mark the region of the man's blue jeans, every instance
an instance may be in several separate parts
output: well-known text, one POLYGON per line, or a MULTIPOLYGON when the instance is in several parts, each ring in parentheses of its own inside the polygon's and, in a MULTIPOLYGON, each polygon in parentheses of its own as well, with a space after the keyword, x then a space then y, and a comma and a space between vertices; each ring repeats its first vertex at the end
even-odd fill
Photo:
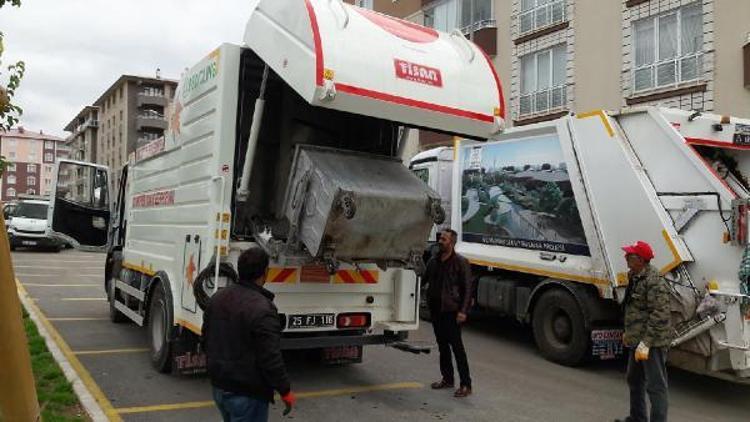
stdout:
POLYGON ((269 403, 265 401, 246 396, 225 391, 213 386, 213 398, 222 416, 224 422, 267 422, 269 414, 269 403))

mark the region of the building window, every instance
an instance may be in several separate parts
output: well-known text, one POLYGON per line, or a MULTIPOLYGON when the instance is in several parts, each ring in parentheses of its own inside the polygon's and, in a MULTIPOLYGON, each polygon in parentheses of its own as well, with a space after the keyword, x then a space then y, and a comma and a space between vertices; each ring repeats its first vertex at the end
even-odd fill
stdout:
POLYGON ((54 142, 52 141, 44 141, 44 149, 53 150, 54 150, 54 142))
POLYGON ((473 0, 474 5, 473 16, 472 13, 472 0, 443 0, 445 1, 435 3, 424 10, 424 18, 425 26, 431 27, 444 32, 450 32, 458 28, 465 32, 472 30, 478 30, 489 26, 494 27, 495 25, 492 0, 473 0))
POLYGON ((14 163, 8 163, 7 166, 6 170, 9 172, 15 172, 16 170, 16 164, 14 163))
POLYGON ((555 47, 526 55, 521 58, 521 90, 519 115, 545 113, 555 109, 564 107, 566 103, 566 88, 565 84, 567 73, 566 67, 567 61, 566 45, 560 45, 555 47))
POLYGON ((7 183, 10 184, 16 184, 16 176, 11 174, 10 173, 7 177, 7 183))
POLYGON ((487 27, 495 27, 496 23, 494 19, 494 12, 493 10, 494 0, 474 0, 474 6, 473 15, 472 17, 471 4, 471 0, 463 0, 461 4, 460 25, 461 30, 465 33, 473 29, 474 31, 487 27))
POLYGON ((27 185, 34 186, 36 185, 36 177, 32 176, 28 176, 27 179, 27 185))
POLYGON ((44 159, 46 162, 50 162, 54 161, 54 154, 50 153, 45 153, 44 159))
POLYGON ((51 173, 53 169, 53 167, 49 165, 45 166, 45 172, 47 173, 51 173))
POLYGON ((16 190, 13 188, 8 188, 6 191, 6 196, 9 197, 15 197, 16 195, 16 190))
POLYGON ((45 178, 44 182, 47 186, 51 184, 51 179, 49 178, 45 178))
POLYGON ((635 65, 633 72, 633 87, 636 92, 652 89, 671 86, 681 82, 694 81, 700 79, 701 60, 703 45, 703 31, 702 8, 700 3, 694 3, 670 13, 638 21, 633 24, 635 65))
POLYGON ((522 35, 542 28, 561 23, 565 21, 565 10, 566 0, 521 0, 521 8, 519 16, 519 33, 522 35))
POLYGON ((36 165, 34 164, 27 164, 27 172, 30 173, 36 173, 36 165))
POLYGON ((445 32, 450 32, 458 27, 459 7, 459 1, 455 0, 448 0, 439 3, 429 8, 424 10, 424 21, 426 26, 445 32))
POLYGON ((36 193, 36 191, 35 190, 30 188, 30 189, 27 190, 27 194, 31 195, 35 195, 36 193))
POLYGON ((356 6, 372 10, 373 8, 373 0, 356 0, 356 6))

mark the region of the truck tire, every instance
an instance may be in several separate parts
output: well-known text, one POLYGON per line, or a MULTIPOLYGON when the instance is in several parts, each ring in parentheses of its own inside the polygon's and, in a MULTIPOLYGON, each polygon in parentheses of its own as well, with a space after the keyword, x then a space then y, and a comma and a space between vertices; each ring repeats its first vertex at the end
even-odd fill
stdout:
POLYGON ((585 360, 589 346, 589 336, 586 329, 583 312, 575 298, 569 293, 561 289, 555 289, 544 292, 535 305, 533 311, 532 322, 535 341, 542 355, 548 360, 568 366, 576 366, 585 360))
POLYGON ((148 318, 148 328, 151 360, 153 367, 158 371, 164 373, 170 372, 171 368, 171 347, 170 330, 173 324, 173 319, 171 301, 168 300, 163 283, 159 282, 154 288, 150 302, 148 318))

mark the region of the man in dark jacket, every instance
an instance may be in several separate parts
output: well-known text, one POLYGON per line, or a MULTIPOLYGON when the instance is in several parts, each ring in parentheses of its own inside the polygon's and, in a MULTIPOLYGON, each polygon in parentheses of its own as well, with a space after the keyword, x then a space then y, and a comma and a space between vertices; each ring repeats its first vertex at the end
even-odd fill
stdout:
POLYGON ((624 327, 623 344, 630 348, 627 372, 627 380, 630 391, 630 416, 619 422, 667 422, 668 388, 666 361, 671 338, 670 299, 669 287, 666 281, 649 262, 655 257, 651 247, 647 242, 639 241, 634 244, 623 247, 629 270, 629 281, 624 300, 624 327), (651 405, 650 417, 646 402, 647 394, 651 405))
POLYGON ((274 390, 278 392, 286 405, 286 414, 291 410, 295 402, 280 348, 281 325, 277 309, 273 303, 274 294, 263 288, 269 258, 264 250, 254 247, 241 254, 238 260, 239 283, 220 290, 212 297, 204 315, 203 332, 208 364, 208 372, 213 388, 213 396, 225 422, 244 422, 267 421, 269 404, 273 400, 274 390))
POLYGON ((461 335, 461 324, 466 321, 469 307, 471 303, 472 290, 470 265, 465 258, 455 253, 454 249, 457 239, 457 233, 449 229, 441 232, 439 242, 440 252, 428 262, 424 278, 424 282, 429 284, 427 295, 433 326, 440 355, 440 368, 442 376, 441 380, 430 385, 434 389, 454 388, 454 371, 452 362, 451 349, 455 357, 461 383, 459 389, 454 393, 455 397, 466 397, 472 393, 472 388, 467 357, 461 335))

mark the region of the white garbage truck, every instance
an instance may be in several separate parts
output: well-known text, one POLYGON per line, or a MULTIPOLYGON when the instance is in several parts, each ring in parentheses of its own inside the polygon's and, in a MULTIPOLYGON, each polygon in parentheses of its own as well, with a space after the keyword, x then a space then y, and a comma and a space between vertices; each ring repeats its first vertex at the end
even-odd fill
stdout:
POLYGON ((153 365, 161 371, 191 372, 204 365, 199 345, 204 306, 213 292, 237 280, 236 257, 251 246, 264 248, 273 260, 265 278, 283 318, 283 349, 320 349, 328 362, 361 361, 363 344, 393 344, 417 353, 425 349, 404 342, 409 332, 418 328, 418 278, 424 244, 433 224, 446 218, 439 196, 404 167, 399 158, 410 128, 419 127, 477 139, 488 138, 504 128, 501 84, 490 60, 459 33, 447 34, 343 3, 339 0, 253 0, 243 46, 224 44, 187 71, 176 90, 166 135, 138 149, 123 173, 118 191, 108 194, 108 169, 94 164, 60 160, 48 230, 80 248, 107 250, 105 287, 112 321, 130 320, 148 327, 153 365))
MULTIPOLYGON (((669 358, 671 364, 691 371, 737 380, 750 378, 750 258, 742 260, 748 244, 748 206, 750 195, 750 120, 746 119, 670 109, 642 108, 612 113, 601 111, 567 116, 554 121, 509 129, 485 143, 461 141, 454 147, 424 153, 412 160, 411 169, 440 177, 440 183, 452 186, 452 226, 459 234, 458 251, 469 259, 478 278, 475 300, 477 311, 512 316, 530 325, 540 352, 551 361, 573 365, 592 357, 607 359, 622 354, 621 304, 628 281, 622 246, 641 240, 650 243, 657 255, 651 263, 667 278, 673 294, 674 339, 669 358), (453 178, 449 182, 438 167, 453 162, 453 178)), ((446 190, 436 181, 429 181, 436 192, 446 190)))

